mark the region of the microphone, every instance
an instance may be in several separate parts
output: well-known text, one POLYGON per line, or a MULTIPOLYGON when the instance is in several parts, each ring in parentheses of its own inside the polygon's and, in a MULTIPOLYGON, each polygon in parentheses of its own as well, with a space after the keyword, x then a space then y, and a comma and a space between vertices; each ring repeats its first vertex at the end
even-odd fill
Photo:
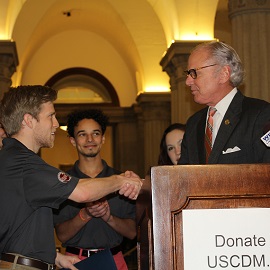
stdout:
POLYGON ((270 122, 268 123, 264 126, 263 131, 265 133, 261 138, 262 142, 268 147, 270 147, 270 122))

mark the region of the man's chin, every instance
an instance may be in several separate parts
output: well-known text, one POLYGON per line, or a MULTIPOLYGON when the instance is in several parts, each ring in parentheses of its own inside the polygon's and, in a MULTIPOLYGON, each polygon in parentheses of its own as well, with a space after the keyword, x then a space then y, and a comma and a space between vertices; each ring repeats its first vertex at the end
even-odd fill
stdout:
POLYGON ((41 145, 40 149, 41 148, 53 148, 54 146, 54 142, 50 142, 52 143, 48 143, 41 145))
POLYGON ((199 98, 196 98, 196 96, 194 96, 194 102, 196 102, 196 103, 201 105, 205 104, 205 102, 199 98))
POLYGON ((90 154, 86 154, 83 156, 93 158, 97 156, 99 154, 97 153, 92 153, 90 154))

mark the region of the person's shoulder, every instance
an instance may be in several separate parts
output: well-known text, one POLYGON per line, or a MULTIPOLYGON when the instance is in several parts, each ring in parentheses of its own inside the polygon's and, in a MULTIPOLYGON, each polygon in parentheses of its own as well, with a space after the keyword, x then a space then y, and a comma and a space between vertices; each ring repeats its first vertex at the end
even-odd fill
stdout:
POLYGON ((188 124, 195 121, 199 121, 197 120, 202 118, 201 117, 205 115, 208 109, 208 107, 206 107, 196 112, 188 118, 187 123, 188 124))
POLYGON ((123 172, 119 170, 112 167, 108 167, 113 171, 113 174, 120 174, 123 172))
POLYGON ((18 140, 14 138, 5 138, 3 142, 4 145, 3 150, 4 148, 7 152, 9 156, 15 157, 20 157, 25 159, 32 158, 41 159, 41 157, 32 151, 27 148, 23 143, 18 140))
POLYGON ((65 171, 67 174, 74 176, 76 173, 76 171, 73 165, 71 168, 65 171))
POLYGON ((270 109, 270 103, 264 100, 256 98, 248 97, 244 96, 243 103, 243 107, 250 110, 257 110, 270 109))
POLYGON ((85 178, 89 177, 87 176, 80 171, 78 165, 78 160, 76 160, 74 164, 67 170, 64 171, 71 176, 74 176, 78 178, 85 178))
POLYGON ((23 143, 18 140, 14 138, 6 137, 8 138, 4 138, 4 143, 6 147, 15 148, 27 151, 30 153, 30 152, 34 153, 31 151, 29 151, 29 150, 23 143))
POLYGON ((112 167, 108 165, 106 161, 102 159, 102 161, 104 169, 104 173, 109 176, 110 175, 116 174, 120 174, 123 172, 119 170, 112 167))

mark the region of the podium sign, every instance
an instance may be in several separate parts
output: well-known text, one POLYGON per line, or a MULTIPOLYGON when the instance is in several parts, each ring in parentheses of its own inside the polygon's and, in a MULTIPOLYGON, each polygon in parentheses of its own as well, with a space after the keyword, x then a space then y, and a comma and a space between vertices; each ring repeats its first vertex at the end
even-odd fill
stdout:
POLYGON ((184 262, 184 270, 232 270, 266 269, 270 267, 270 208, 235 208, 233 209, 205 209, 183 210, 183 240, 184 262))

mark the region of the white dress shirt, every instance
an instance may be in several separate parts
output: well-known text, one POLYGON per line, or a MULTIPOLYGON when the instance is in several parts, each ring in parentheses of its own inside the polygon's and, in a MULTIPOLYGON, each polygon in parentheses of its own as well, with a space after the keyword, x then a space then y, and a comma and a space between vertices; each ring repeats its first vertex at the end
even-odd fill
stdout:
MULTIPOLYGON (((214 145, 215 139, 217 135, 219 128, 227 110, 236 93, 237 93, 237 89, 235 87, 231 92, 226 95, 223 99, 214 106, 216 109, 217 110, 213 117, 213 128, 212 141, 212 145, 214 145)), ((209 112, 209 107, 208 110, 209 112)), ((207 119, 206 120, 207 122, 207 119)))

